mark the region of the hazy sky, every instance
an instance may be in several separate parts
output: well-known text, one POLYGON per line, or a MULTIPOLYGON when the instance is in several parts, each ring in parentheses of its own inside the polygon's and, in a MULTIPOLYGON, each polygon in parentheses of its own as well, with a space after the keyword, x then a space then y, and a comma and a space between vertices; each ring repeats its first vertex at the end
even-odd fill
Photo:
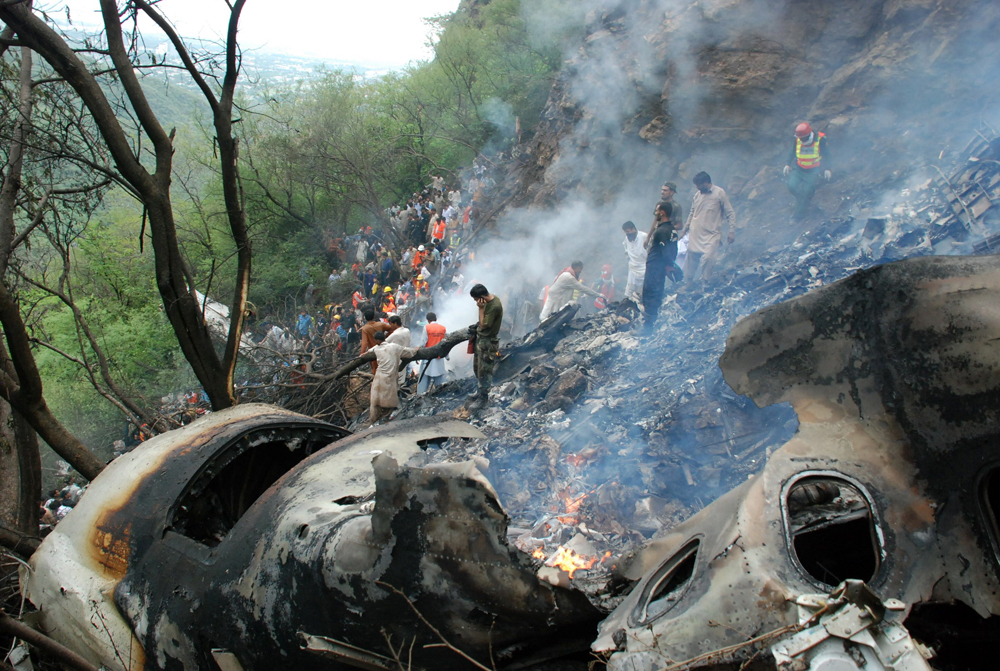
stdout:
MULTIPOLYGON (((242 13, 240 41, 245 48, 261 47, 269 51, 336 61, 383 65, 397 67, 414 60, 429 59, 430 53, 426 46, 428 27, 424 21, 426 17, 453 12, 459 4, 458 0, 248 0, 242 13)), ((223 0, 162 0, 158 6, 172 21, 182 35, 210 38, 225 34, 228 10, 223 0)), ((43 0, 34 4, 59 14, 68 6, 75 24, 99 24, 98 0, 43 0)))

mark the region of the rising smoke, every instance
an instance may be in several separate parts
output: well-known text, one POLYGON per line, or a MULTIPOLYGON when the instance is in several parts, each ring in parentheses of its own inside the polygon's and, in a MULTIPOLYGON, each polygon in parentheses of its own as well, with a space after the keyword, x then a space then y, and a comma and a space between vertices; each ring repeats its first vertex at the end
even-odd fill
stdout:
MULTIPOLYGON (((926 179, 932 160, 950 161, 983 122, 997 121, 1000 95, 991 83, 1000 71, 1000 48, 994 37, 1000 27, 1000 6, 987 0, 905 0, 804 2, 800 0, 586 0, 587 28, 582 41, 566 43, 566 64, 543 115, 527 161, 543 162, 535 177, 516 169, 505 186, 522 206, 508 207, 496 224, 493 238, 480 240, 477 261, 464 270, 466 279, 480 281, 502 297, 534 296, 574 259, 584 260, 584 282, 595 282, 604 263, 611 263, 622 287, 626 272, 620 224, 627 219, 647 229, 663 181, 679 184, 678 200, 687 212, 693 190, 690 179, 704 169, 728 192, 738 213, 738 240, 729 261, 750 262, 760 249, 785 242, 801 232, 787 223, 792 203, 780 175, 795 123, 807 119, 830 137, 835 182, 821 190, 816 200, 827 216, 863 215, 890 206, 900 189, 926 179)), ((524 3, 524 13, 532 34, 545 41, 567 33, 575 14, 558 4, 524 3)), ((469 324, 477 317, 472 300, 461 296, 439 311, 448 326, 469 324)))

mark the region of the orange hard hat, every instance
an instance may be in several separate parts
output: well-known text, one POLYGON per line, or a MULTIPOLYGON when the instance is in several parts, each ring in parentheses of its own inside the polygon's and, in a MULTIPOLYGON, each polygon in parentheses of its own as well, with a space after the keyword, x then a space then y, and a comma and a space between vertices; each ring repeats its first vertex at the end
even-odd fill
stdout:
POLYGON ((800 139, 803 139, 807 137, 813 132, 811 127, 808 123, 804 122, 797 125, 795 132, 795 136, 800 139))

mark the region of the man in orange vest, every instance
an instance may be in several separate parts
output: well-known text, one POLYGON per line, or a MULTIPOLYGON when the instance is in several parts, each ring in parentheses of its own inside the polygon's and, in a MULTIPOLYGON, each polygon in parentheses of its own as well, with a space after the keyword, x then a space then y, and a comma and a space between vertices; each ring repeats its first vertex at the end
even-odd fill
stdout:
MULTIPOLYGON (((426 393, 432 383, 437 387, 444 383, 446 379, 446 370, 443 358, 438 358, 424 362, 418 381, 418 394, 426 393)), ((436 322, 436 313, 430 312, 426 314, 427 323, 425 330, 428 339, 424 347, 433 347, 442 341, 446 334, 446 327, 436 322)))
POLYGON ((796 207, 792 221, 802 221, 806 216, 810 202, 822 180, 829 181, 833 175, 828 168, 830 161, 828 142, 824 133, 815 132, 808 123, 803 122, 796 127, 794 144, 791 148, 788 159, 783 171, 789 189, 796 199, 796 207))
POLYGON ((436 244, 443 240, 445 236, 447 223, 443 217, 437 217, 437 219, 432 221, 432 244, 436 244))
POLYGON ((391 286, 386 286, 383 290, 384 295, 381 308, 386 314, 394 314, 397 310, 391 286))
POLYGON ((419 273, 427 255, 424 245, 419 245, 418 249, 413 255, 411 261, 411 268, 414 273, 419 273))

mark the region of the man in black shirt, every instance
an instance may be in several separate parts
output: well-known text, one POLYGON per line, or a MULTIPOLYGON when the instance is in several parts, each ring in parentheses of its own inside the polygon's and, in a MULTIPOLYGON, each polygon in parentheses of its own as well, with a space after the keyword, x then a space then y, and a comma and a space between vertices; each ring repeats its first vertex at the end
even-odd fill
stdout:
POLYGON ((677 252, 677 238, 672 221, 673 204, 668 202, 659 202, 654 211, 654 222, 646 242, 647 249, 646 272, 643 283, 642 297, 645 331, 651 332, 655 324, 663 300, 665 280, 668 274, 675 283, 682 279, 682 273, 675 263, 677 252))
POLYGON ((682 208, 674 199, 677 192, 677 187, 675 183, 671 182, 665 182, 661 189, 661 202, 671 203, 673 210, 671 217, 671 221, 677 223, 676 229, 680 229, 684 222, 682 208))

